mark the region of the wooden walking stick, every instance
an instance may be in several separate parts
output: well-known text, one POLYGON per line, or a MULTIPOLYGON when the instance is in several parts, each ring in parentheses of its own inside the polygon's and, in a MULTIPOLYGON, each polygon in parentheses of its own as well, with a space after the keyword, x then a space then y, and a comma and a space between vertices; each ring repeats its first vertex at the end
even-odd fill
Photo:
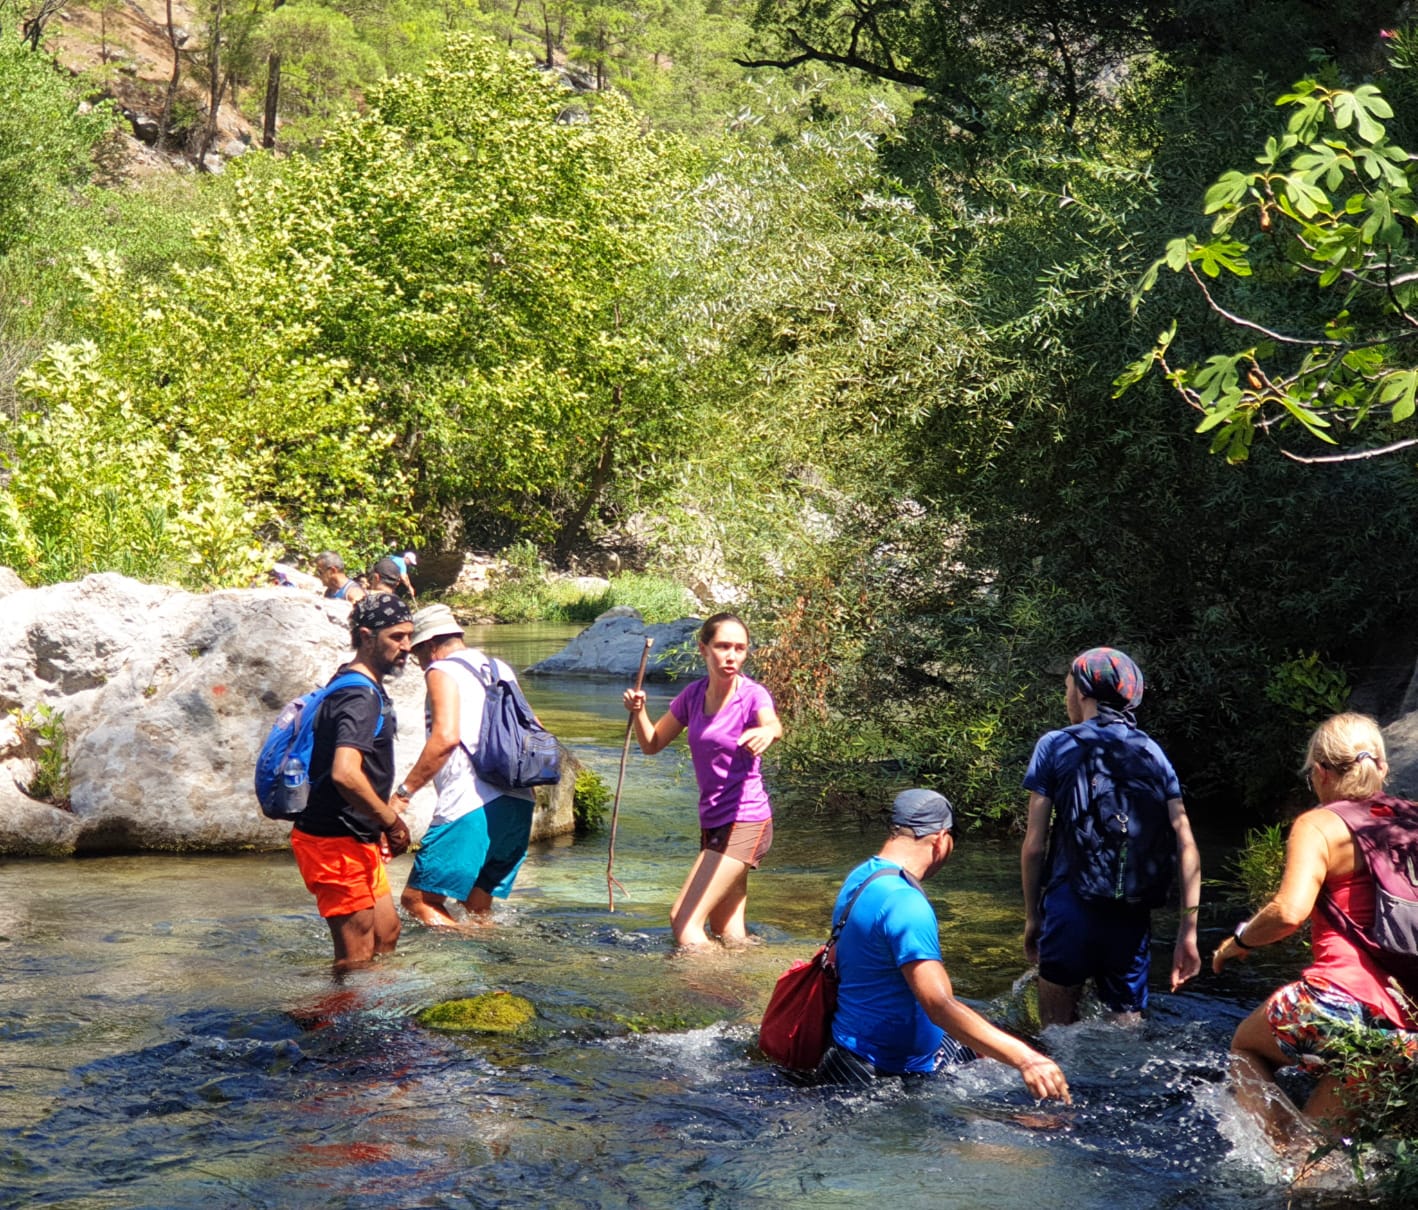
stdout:
MULTIPOLYGON (((610 912, 614 912, 614 894, 617 887, 623 895, 628 894, 625 887, 612 875, 619 807, 634 724, 634 715, 628 718, 612 809, 606 877, 610 912)), ((636 692, 641 691, 649 651, 653 643, 653 638, 646 636, 634 687, 636 692)))

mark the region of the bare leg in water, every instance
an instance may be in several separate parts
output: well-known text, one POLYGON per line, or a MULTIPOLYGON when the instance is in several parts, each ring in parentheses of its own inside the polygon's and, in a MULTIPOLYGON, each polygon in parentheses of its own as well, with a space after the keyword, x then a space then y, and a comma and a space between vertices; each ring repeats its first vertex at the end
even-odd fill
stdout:
POLYGON ((747 939, 745 920, 748 868, 746 863, 710 850, 701 850, 671 910, 671 925, 676 946, 688 948, 705 945, 709 942, 706 924, 728 945, 743 944, 747 939))
POLYGON ((1280 1050, 1267 1019, 1268 1000, 1245 1018, 1238 1027, 1231 1043, 1230 1068, 1233 1091, 1238 1103, 1261 1123, 1273 1145, 1281 1152, 1308 1151, 1314 1142, 1313 1128, 1333 1137, 1348 1114, 1337 1094, 1337 1080, 1327 1077, 1321 1079, 1305 1105, 1302 1116, 1275 1082, 1275 1071, 1294 1062, 1280 1050))

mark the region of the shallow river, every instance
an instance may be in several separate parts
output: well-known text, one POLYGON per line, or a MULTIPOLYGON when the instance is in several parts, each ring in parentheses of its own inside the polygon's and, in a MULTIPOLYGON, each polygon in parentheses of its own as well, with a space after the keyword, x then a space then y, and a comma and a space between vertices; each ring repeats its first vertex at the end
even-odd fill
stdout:
MULTIPOLYGON (((651 759, 632 751, 617 842, 616 874, 630 893, 607 912, 606 837, 537 847, 495 926, 469 938, 406 926, 396 957, 337 985, 330 976, 328 935, 288 856, 146 857, 0 864, 0 1205, 86 1207, 432 1207, 507 1206, 1284 1207, 1286 1186, 1254 1130, 1236 1116, 1220 1078, 1233 1024, 1283 977, 1284 968, 1197 980, 1194 990, 1156 995, 1150 1022, 1131 1033, 1090 1022, 1044 1038, 1070 1078, 1076 1106, 1040 1119, 1013 1070, 985 1061, 909 1090, 893 1080, 868 1093, 797 1089, 751 1053, 756 1021, 778 972, 817 944, 840 877, 878 846, 874 832, 780 813, 774 849, 750 884, 749 923, 763 943, 742 955, 670 958, 666 914, 697 839, 692 775, 681 747, 651 759), (461 1039, 424 1031, 412 1017, 428 1003, 503 988, 537 1004, 536 1031, 517 1042, 461 1039)), ((927 887, 941 917, 944 954, 958 992, 1003 1022, 1026 1022, 1016 849, 966 836, 948 867, 927 887)), ((530 681, 529 694, 545 721, 613 786, 625 723, 615 686, 530 681)), ((522 666, 556 647, 571 629, 502 627, 472 637, 522 666)), ((1209 954, 1232 915, 1203 924, 1203 952, 1209 954)), ((407 856, 390 870, 396 894, 408 871, 407 856)), ((1161 945, 1153 969, 1165 971, 1170 947, 1161 945)))

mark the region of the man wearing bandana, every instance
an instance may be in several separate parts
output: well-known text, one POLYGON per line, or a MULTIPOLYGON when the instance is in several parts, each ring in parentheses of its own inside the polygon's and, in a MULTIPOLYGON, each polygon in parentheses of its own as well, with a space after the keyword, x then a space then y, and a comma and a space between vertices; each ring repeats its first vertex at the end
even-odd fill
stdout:
POLYGON ((392 701, 383 688, 384 677, 401 671, 408 658, 413 627, 408 607, 400 598, 387 594, 368 594, 353 606, 350 623, 354 658, 336 672, 361 674, 363 682, 336 690, 323 699, 315 725, 307 808, 294 822, 290 840, 298 867, 331 932, 337 972, 368 962, 377 954, 393 951, 401 929, 384 866, 384 850, 395 856, 407 850, 411 837, 400 815, 405 804, 392 797, 396 724, 392 701))
POLYGON ((1087 825, 1090 750, 1106 764, 1131 810, 1145 813, 1144 827, 1171 830, 1175 839, 1181 915, 1171 971, 1172 991, 1201 969, 1196 937, 1201 867, 1175 771, 1159 746, 1137 726, 1134 711, 1143 698, 1143 677, 1137 665, 1122 651, 1100 646, 1075 658, 1064 683, 1069 728, 1047 732, 1037 743, 1023 782, 1029 793, 1027 830, 1020 859, 1026 916, 1025 951, 1028 961, 1038 964, 1039 1014, 1043 1026, 1075 1022, 1084 984, 1091 979, 1102 1004, 1120 1020, 1135 1019, 1147 1006, 1151 908, 1121 899, 1109 903, 1080 892, 1090 873, 1079 867, 1087 848, 1075 839, 1087 825))

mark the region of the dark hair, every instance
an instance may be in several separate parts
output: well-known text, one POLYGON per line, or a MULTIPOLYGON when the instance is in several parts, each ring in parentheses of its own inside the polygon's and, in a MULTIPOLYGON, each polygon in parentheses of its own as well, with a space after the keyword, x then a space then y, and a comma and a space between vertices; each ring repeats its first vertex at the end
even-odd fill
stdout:
POLYGON ((747 638, 750 634, 746 623, 733 612, 721 612, 711 616, 702 625, 698 633, 698 641, 705 644, 712 642, 722 624, 733 621, 742 627, 747 638))

